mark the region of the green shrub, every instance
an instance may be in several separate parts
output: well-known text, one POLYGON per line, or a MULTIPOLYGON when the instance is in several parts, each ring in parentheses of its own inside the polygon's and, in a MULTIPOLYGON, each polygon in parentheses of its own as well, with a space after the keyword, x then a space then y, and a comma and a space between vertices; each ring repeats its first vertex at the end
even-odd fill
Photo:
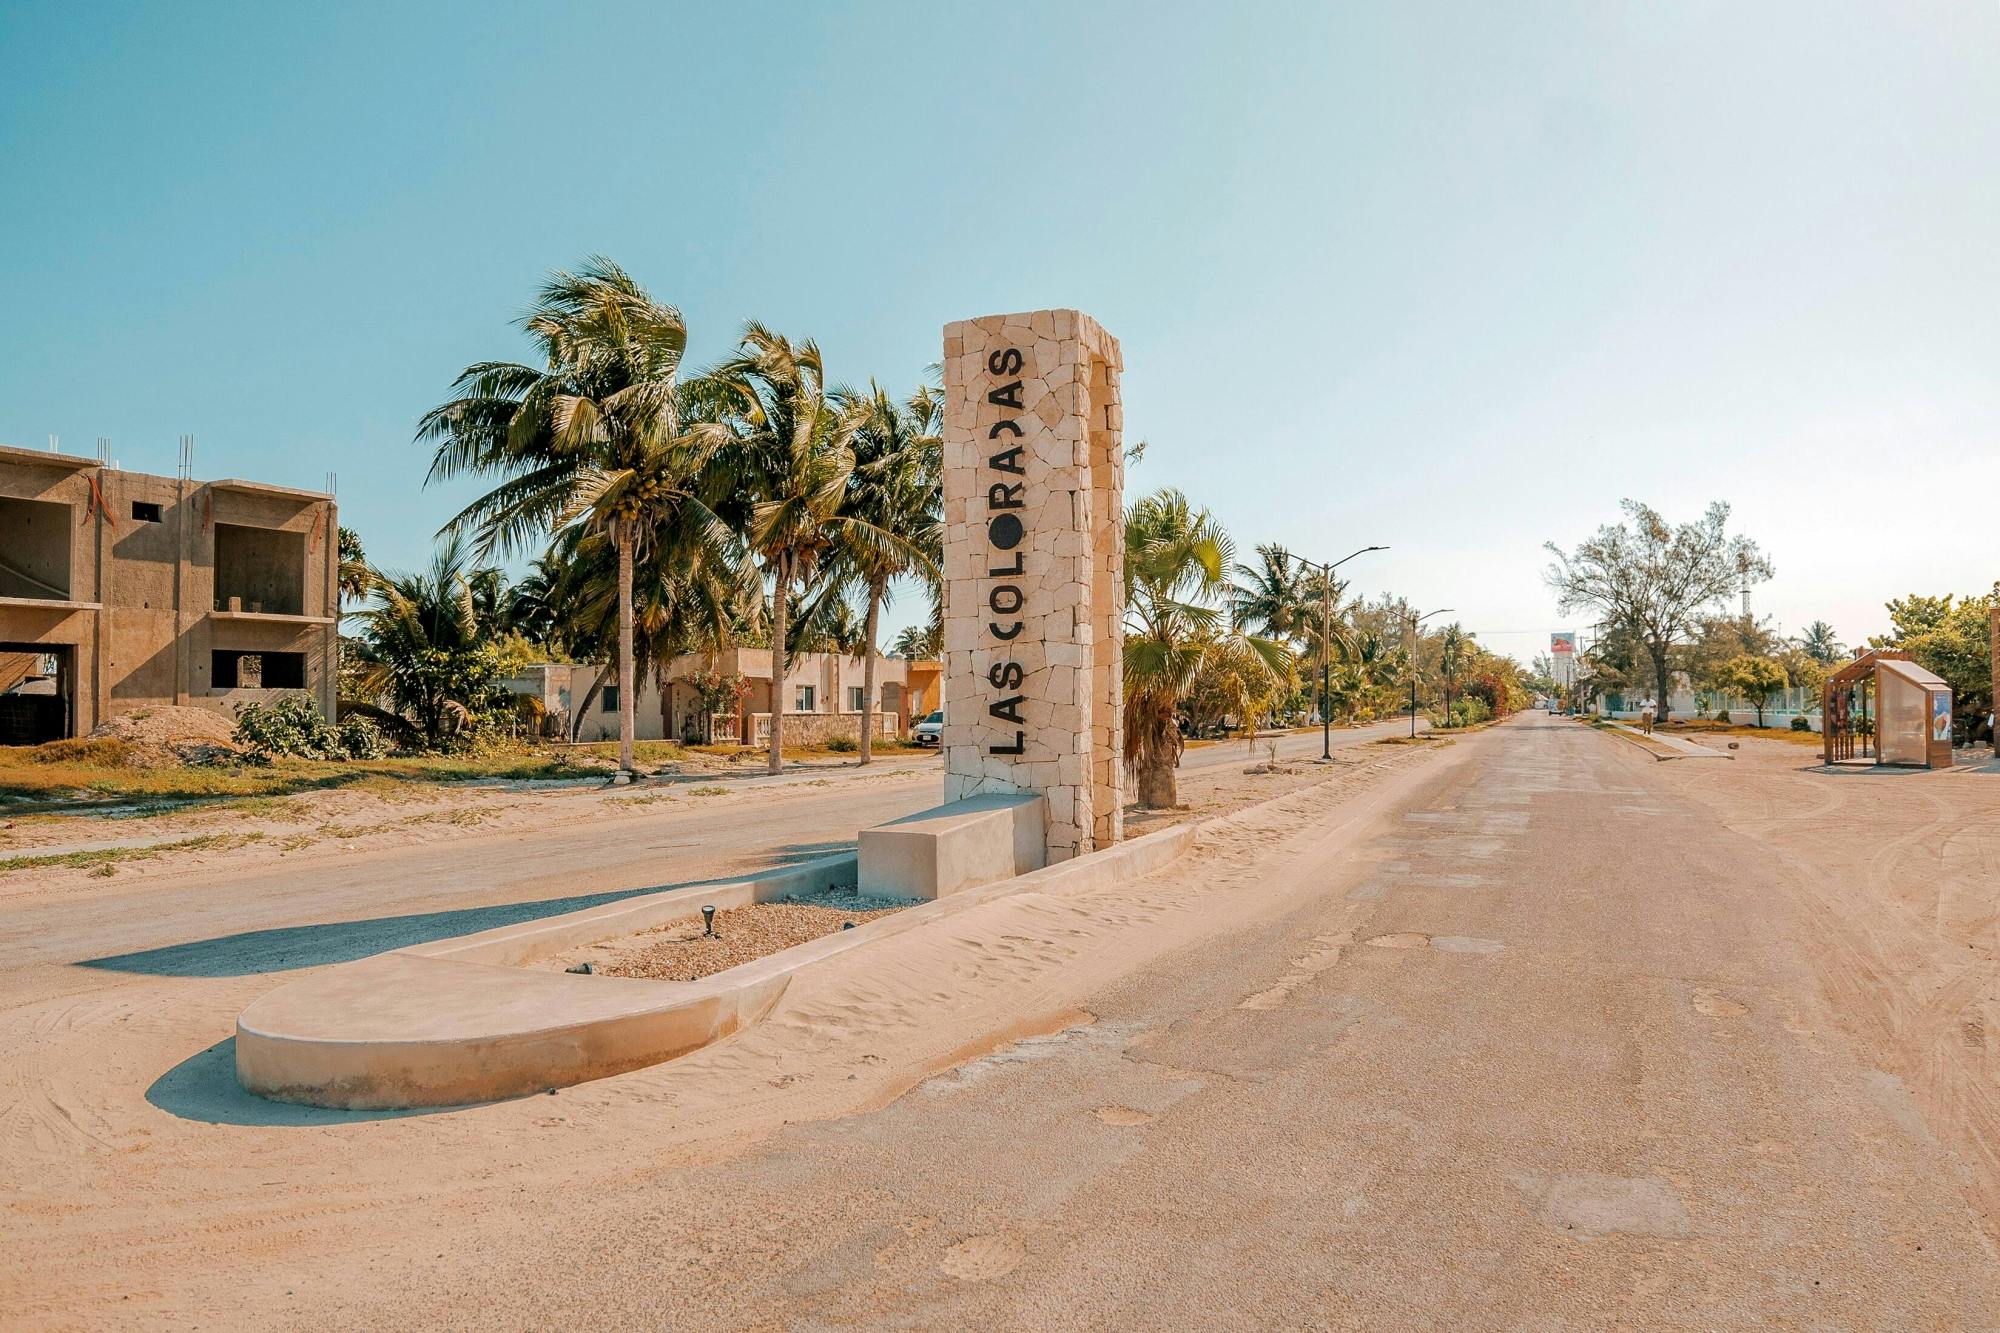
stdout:
POLYGON ((850 753, 858 750, 858 743, 855 739, 844 736, 834 736, 827 741, 827 750, 838 753, 850 753))
POLYGON ((1731 724, 1731 717, 1728 709, 1725 707, 1718 710, 1715 716, 1715 721, 1725 725, 1731 724))
POLYGON ((1476 725, 1491 719, 1491 710, 1484 699, 1468 695, 1453 702, 1450 712, 1450 725, 1454 727, 1464 727, 1476 725))
POLYGON ((1807 717, 1803 715, 1796 715, 1791 719, 1790 726, 1791 730, 1798 732, 1808 732, 1812 730, 1811 725, 1807 717))
POLYGON ((272 703, 244 703, 236 708, 235 742, 258 757, 283 756, 334 760, 379 757, 383 749, 381 737, 372 724, 361 718, 351 718, 337 727, 328 722, 311 696, 296 694, 283 696, 272 703))
POLYGON ((375 759, 383 756, 387 749, 380 731, 372 721, 361 717, 350 717, 339 722, 336 729, 341 751, 347 759, 375 759))

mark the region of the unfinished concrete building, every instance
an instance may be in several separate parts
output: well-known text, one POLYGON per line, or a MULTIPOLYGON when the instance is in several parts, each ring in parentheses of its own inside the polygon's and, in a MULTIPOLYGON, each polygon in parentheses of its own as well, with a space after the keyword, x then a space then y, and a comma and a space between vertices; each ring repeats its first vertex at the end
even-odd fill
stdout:
POLYGON ((0 744, 30 744, 82 734, 117 714, 149 706, 192 705, 232 716, 234 704, 304 691, 333 715, 338 647, 338 530, 331 495, 239 480, 204 482, 120 470, 96 459, 0 446, 0 744))

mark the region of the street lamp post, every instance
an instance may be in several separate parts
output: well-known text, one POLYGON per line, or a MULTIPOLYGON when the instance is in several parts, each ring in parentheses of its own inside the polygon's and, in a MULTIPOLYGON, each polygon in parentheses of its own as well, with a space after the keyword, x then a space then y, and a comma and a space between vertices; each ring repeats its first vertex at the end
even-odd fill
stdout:
POLYGON ((1322 574, 1322 638, 1321 643, 1322 677, 1321 710, 1322 715, 1323 749, 1322 762, 1331 762, 1330 743, 1330 638, 1333 572, 1343 564, 1361 554, 1390 549, 1385 545, 1372 545, 1356 551, 1330 564, 1323 564, 1294 555, 1288 551, 1284 552, 1303 566, 1320 570, 1322 574))
POLYGON ((1416 735, 1416 720, 1418 705, 1418 663, 1417 654, 1418 642, 1417 630, 1422 621, 1437 615, 1449 613, 1453 608, 1441 608, 1419 616, 1414 616, 1410 618, 1411 633, 1410 656, 1411 691, 1410 726, 1410 735, 1413 739, 1416 735))

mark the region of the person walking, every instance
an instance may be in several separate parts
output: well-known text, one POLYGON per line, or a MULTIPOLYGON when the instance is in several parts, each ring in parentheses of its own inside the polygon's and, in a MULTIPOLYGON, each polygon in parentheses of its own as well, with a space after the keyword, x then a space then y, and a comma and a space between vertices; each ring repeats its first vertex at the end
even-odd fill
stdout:
POLYGON ((1641 722, 1644 733, 1650 735, 1654 732, 1656 702, 1650 695, 1641 703, 1641 722))

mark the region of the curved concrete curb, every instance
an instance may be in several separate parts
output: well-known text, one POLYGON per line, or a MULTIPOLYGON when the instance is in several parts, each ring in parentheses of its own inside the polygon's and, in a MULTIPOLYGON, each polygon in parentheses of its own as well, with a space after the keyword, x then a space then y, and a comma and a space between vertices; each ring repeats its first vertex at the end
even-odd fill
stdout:
POLYGON ((252 1003, 237 1019, 237 1079, 251 1092, 282 1101, 348 1109, 397 1109, 490 1101, 565 1086, 660 1063, 719 1040, 769 1014, 797 971, 838 954, 1011 894, 1037 892, 1067 895, 1150 874, 1194 842, 1194 825, 1181 825, 1028 874, 968 889, 689 983, 587 976, 525 970, 522 965, 555 952, 695 916, 703 903, 732 907, 855 882, 855 855, 825 858, 755 878, 646 895, 551 918, 392 951, 291 982, 252 1003))

